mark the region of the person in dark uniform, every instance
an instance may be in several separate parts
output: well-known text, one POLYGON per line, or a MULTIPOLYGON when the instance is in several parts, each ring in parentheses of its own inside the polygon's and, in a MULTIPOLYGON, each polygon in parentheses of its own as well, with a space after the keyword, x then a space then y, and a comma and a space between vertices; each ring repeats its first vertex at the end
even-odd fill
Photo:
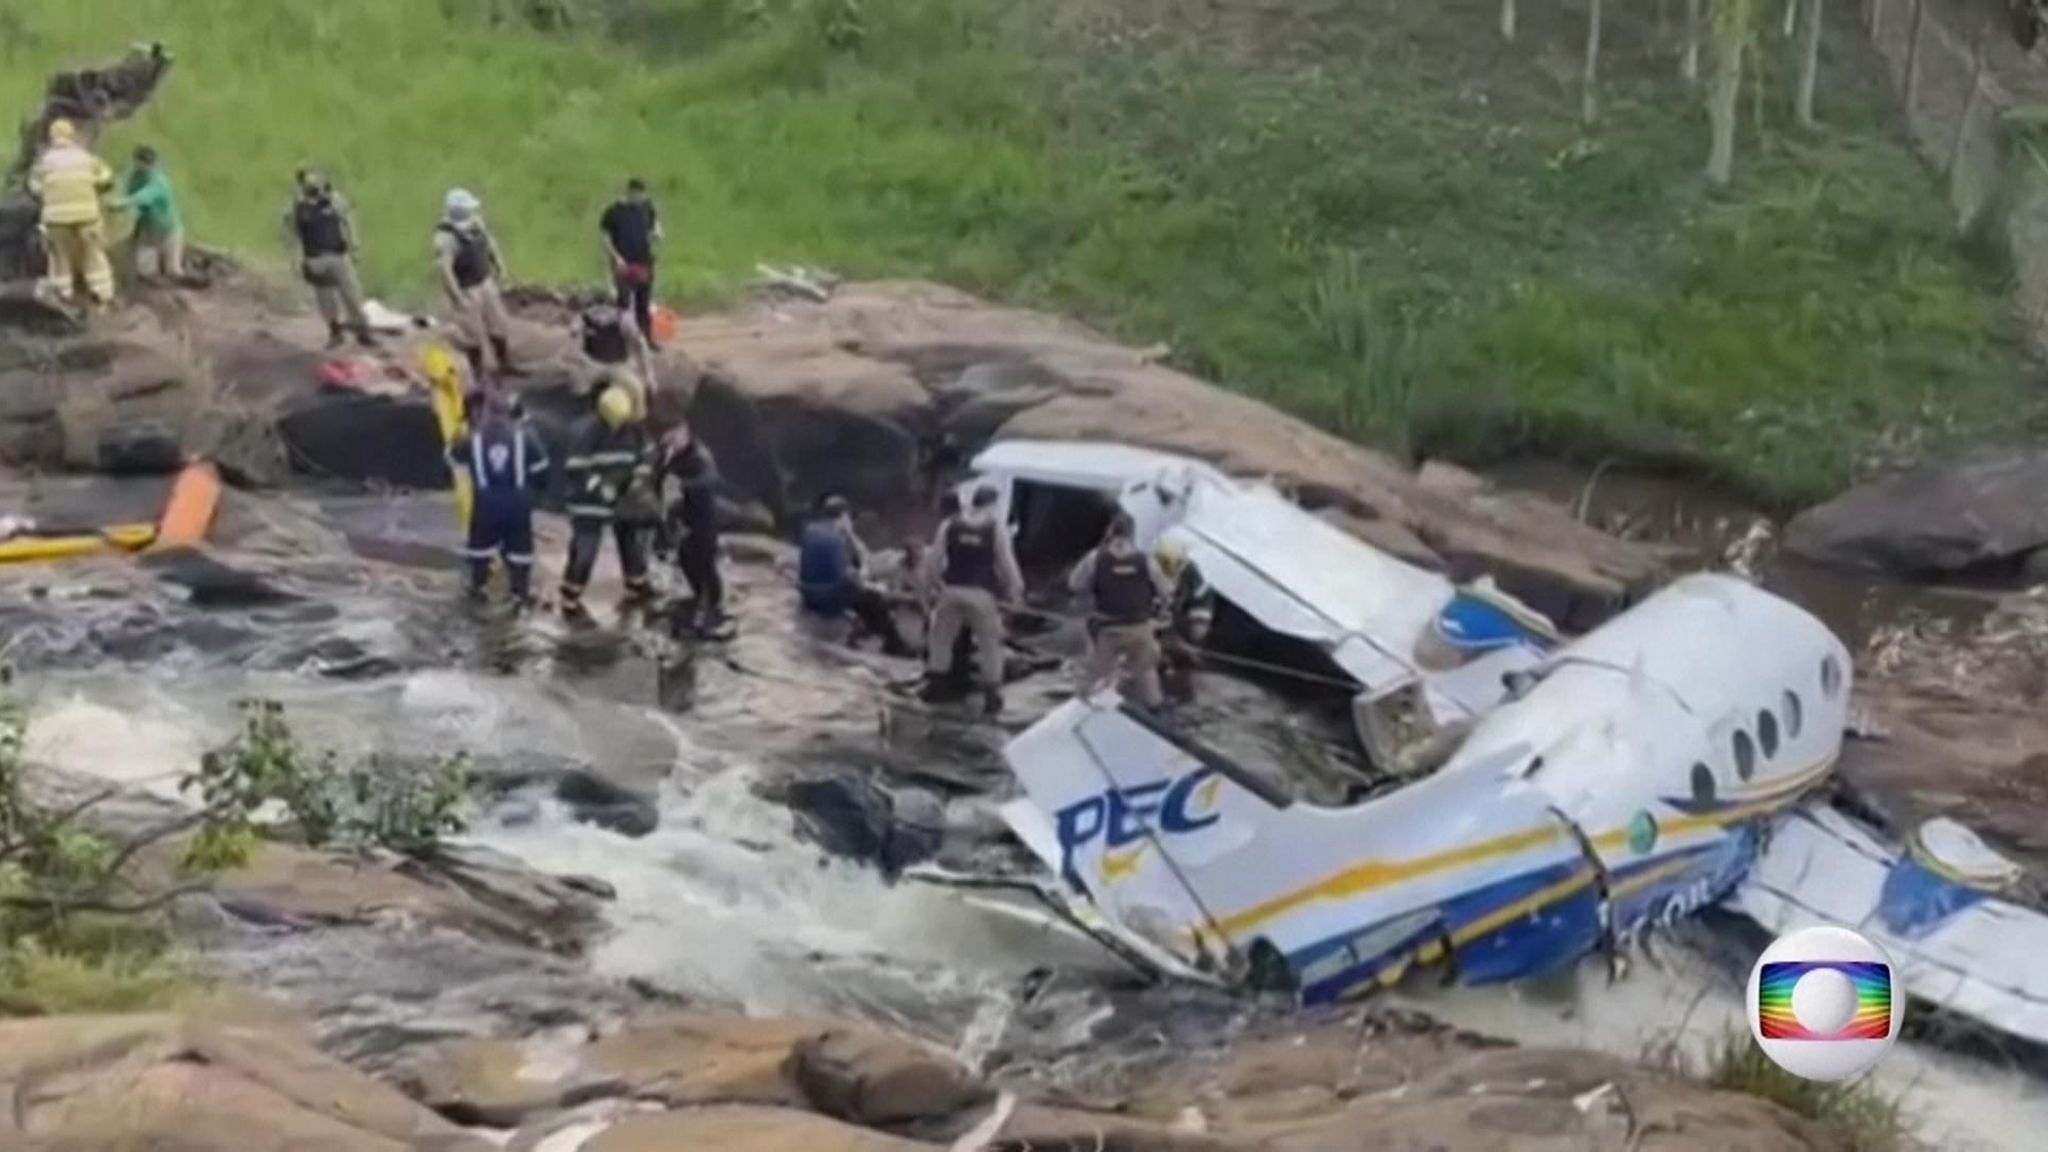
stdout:
POLYGON ((1083 691, 1094 691, 1123 669, 1135 686, 1138 703, 1155 711, 1165 703, 1159 674, 1162 654, 1153 624, 1155 614, 1174 595, 1174 586, 1151 555, 1136 548, 1134 521, 1121 512, 1113 520, 1102 544, 1082 559, 1071 572, 1068 585, 1076 594, 1088 597, 1092 604, 1089 653, 1083 667, 1083 691))
POLYGON ((617 386, 626 389, 635 402, 637 419, 647 419, 652 389, 656 382, 652 348, 644 333, 627 313, 607 300, 586 306, 576 317, 573 326, 585 363, 585 393, 594 397, 608 387, 617 386))
POLYGON ((817 512, 800 536, 798 567, 799 596, 803 610, 829 619, 852 614, 868 632, 880 637, 885 655, 900 656, 913 654, 895 620, 888 597, 864 580, 868 559, 867 550, 853 528, 850 505, 841 497, 829 494, 819 502, 817 512))
POLYGON ((607 207, 600 219, 600 230, 619 306, 633 316, 641 332, 653 341, 652 306, 656 250, 662 235, 659 217, 643 179, 628 179, 624 196, 607 207))
POLYGON ((562 613, 574 617, 588 615, 581 600, 595 567, 607 527, 614 536, 628 601, 645 601, 654 591, 648 576, 646 531, 658 513, 654 505, 652 460, 644 425, 634 418, 633 402, 622 390, 612 388, 599 395, 596 412, 578 427, 571 456, 563 463, 572 533, 560 594, 562 613))
POLYGON ((927 643, 927 676, 923 694, 929 699, 939 696, 952 668, 955 644, 964 628, 973 636, 985 706, 990 715, 1001 711, 1004 631, 1001 604, 1021 600, 1025 587, 1008 532, 996 515, 997 491, 985 485, 976 489, 966 510, 943 521, 925 555, 925 584, 937 589, 927 643))
POLYGON ((493 557, 501 557, 506 567, 508 587, 516 609, 524 611, 531 604, 531 573, 534 560, 532 518, 534 492, 544 487, 550 465, 545 447, 529 425, 517 419, 507 398, 496 392, 470 405, 475 410, 467 437, 458 437, 448 449, 450 464, 469 471, 474 497, 464 554, 467 562, 466 592, 473 600, 483 600, 493 557))
POLYGON ((693 592, 693 619, 678 619, 678 627, 693 627, 701 635, 717 633, 728 623, 723 607, 724 584, 719 569, 718 530, 716 496, 719 475, 711 453, 685 425, 679 425, 664 439, 660 472, 665 522, 676 538, 675 564, 693 592), (669 480, 677 482, 674 496, 667 492, 669 480))

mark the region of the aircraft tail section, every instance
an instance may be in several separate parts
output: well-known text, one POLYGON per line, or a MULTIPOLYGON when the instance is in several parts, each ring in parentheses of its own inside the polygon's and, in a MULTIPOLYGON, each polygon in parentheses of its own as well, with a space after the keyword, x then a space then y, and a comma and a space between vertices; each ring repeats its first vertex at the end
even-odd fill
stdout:
POLYGON ((1109 930, 1145 952, 1166 954, 1174 964, 1212 973, 1235 964, 1192 873, 1251 841, 1260 801, 1239 782, 1108 692, 1072 701, 1011 742, 1004 754, 1026 797, 1004 809, 1003 816, 1014 832, 1057 875, 1068 897, 1085 897, 1109 930))

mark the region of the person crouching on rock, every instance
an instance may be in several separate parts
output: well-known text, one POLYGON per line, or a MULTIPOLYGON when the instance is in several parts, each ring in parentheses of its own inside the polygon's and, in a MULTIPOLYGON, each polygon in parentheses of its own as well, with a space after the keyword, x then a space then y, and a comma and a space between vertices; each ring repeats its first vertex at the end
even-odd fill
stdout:
POLYGON ((799 597, 803 610, 831 620, 850 614, 870 633, 881 638, 884 653, 895 657, 913 654, 895 621, 888 596, 864 580, 868 567, 868 551, 854 529, 850 507, 844 498, 829 494, 819 502, 816 514, 800 535, 798 566, 799 597))
POLYGON ((1164 701, 1160 678, 1161 650, 1154 628, 1154 617, 1173 595, 1174 586, 1154 559, 1135 545, 1135 522, 1126 514, 1118 513, 1112 521, 1103 542, 1076 565, 1069 577, 1070 590, 1091 600, 1093 609, 1089 622, 1090 644, 1082 675, 1084 692, 1092 692, 1114 677, 1120 667, 1135 685, 1138 702, 1150 711, 1162 708, 1164 701))
POLYGON ((360 346, 373 348, 377 343, 366 314, 363 292, 355 262, 357 239, 348 204, 323 173, 302 167, 296 174, 296 193, 286 216, 286 227, 299 253, 300 274, 314 292, 316 304, 329 330, 328 349, 340 348, 347 334, 352 333, 360 346))
POLYGON ((629 314, 612 302, 597 302, 583 309, 574 320, 573 328, 586 363, 587 380, 586 393, 595 396, 607 387, 616 386, 625 389, 635 402, 638 419, 645 420, 648 414, 652 390, 656 383, 652 347, 645 334, 629 314))
POLYGON ((643 423, 634 418, 634 404, 624 391, 611 387, 598 396, 595 412, 578 427, 572 452, 563 465, 567 486, 567 507, 572 531, 560 594, 560 608, 566 617, 588 616, 581 599, 594 570, 607 527, 614 535, 628 603, 644 602, 654 594, 648 575, 646 528, 655 516, 651 451, 643 423))
POLYGON ((481 410, 467 437, 458 439, 448 449, 451 465, 469 471, 474 497, 464 554, 467 562, 466 594, 474 601, 483 601, 493 557, 502 558, 507 574, 507 584, 516 610, 524 611, 531 604, 531 572, 534 561, 532 518, 534 493, 545 485, 550 463, 544 446, 529 424, 515 418, 511 400, 502 393, 489 393, 477 405, 481 410))
POLYGON ((76 128, 70 120, 56 119, 48 127, 47 146, 30 168, 27 188, 40 202, 40 223, 46 251, 46 288, 60 305, 69 306, 74 298, 77 278, 83 278, 94 306, 110 305, 114 291, 113 270, 104 249, 104 221, 100 195, 113 187, 112 169, 78 142, 76 128))
POLYGON ((518 374, 509 352, 509 318, 499 285, 508 278, 499 249, 482 217, 480 200, 465 189, 455 189, 446 194, 442 219, 435 225, 433 239, 439 275, 465 341, 465 352, 479 378, 486 368, 485 347, 490 349, 489 365, 501 376, 518 374))
POLYGON ((973 636, 986 709, 991 715, 1001 711, 1004 656, 1003 603, 1021 601, 1025 587, 1008 532, 996 517, 997 491, 984 485, 974 491, 967 509, 943 521, 926 555, 926 585, 938 587, 927 642, 927 677, 921 695, 932 700, 943 694, 943 683, 951 671, 955 643, 964 627, 973 636))
POLYGON ((685 423, 672 429, 663 442, 659 482, 663 492, 664 524, 674 540, 674 564, 690 586, 692 603, 674 622, 678 629, 689 628, 701 635, 715 635, 728 623, 723 606, 724 583, 719 568, 719 531, 716 495, 719 477, 714 457, 685 423), (672 496, 667 489, 672 479, 677 487, 672 496))

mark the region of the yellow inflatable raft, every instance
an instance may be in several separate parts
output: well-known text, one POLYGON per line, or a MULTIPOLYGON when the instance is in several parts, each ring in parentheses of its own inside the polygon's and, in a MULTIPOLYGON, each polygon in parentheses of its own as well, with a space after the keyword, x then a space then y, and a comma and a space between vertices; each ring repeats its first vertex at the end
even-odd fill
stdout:
POLYGON ((33 563, 68 559, 111 551, 136 552, 153 547, 184 547, 202 542, 210 528, 220 498, 220 481, 216 468, 204 461, 188 464, 176 478, 160 522, 113 525, 90 532, 27 535, 0 542, 0 564, 33 563))

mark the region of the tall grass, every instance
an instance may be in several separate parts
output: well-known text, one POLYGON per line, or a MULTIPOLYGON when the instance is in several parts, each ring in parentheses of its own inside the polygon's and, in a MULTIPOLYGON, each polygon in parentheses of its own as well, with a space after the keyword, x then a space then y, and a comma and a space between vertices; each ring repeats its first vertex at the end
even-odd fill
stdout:
POLYGON ((627 174, 650 179, 671 227, 663 291, 699 303, 731 290, 762 260, 819 264, 851 276, 921 275, 1076 313, 1138 343, 1167 342, 1183 364, 1363 439, 1478 458, 1530 450, 1676 456, 1786 502, 1835 490, 1902 427, 1935 445, 2017 427, 2037 408, 2005 333, 1999 281, 1963 258, 1937 185, 1897 141, 1885 95, 1846 8, 1830 35, 1820 133, 1779 125, 1790 91, 1767 92, 1764 135, 1746 118, 1735 189, 1717 197, 1702 186, 1704 118, 1646 4, 1610 12, 1602 124, 1579 129, 1569 13, 1532 10, 1516 45, 1497 40, 1493 0, 1374 0, 1293 7, 1229 0, 1195 9, 1130 0, 1003 5, 990 0, 549 0, 574 19, 566 31, 536 31, 513 0, 362 0, 322 6, 243 0, 30 0, 0 23, 0 106, 27 104, 49 69, 110 54, 138 36, 165 39, 181 59, 157 102, 109 148, 149 138, 164 152, 197 239, 282 258, 280 218, 293 166, 326 164, 359 207, 374 290, 411 301, 428 295, 426 231, 448 186, 479 192, 520 279, 593 280, 600 269, 594 217, 627 174))

